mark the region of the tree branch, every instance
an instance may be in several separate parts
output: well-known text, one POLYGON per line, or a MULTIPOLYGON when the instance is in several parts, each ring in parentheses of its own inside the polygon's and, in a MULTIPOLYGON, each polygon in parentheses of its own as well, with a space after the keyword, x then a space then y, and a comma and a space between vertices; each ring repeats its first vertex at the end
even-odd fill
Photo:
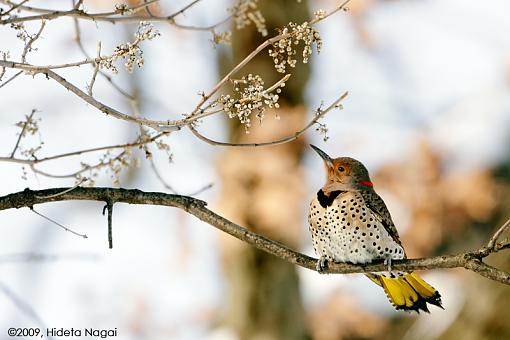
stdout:
MULTIPOLYGON (((78 187, 68 192, 68 188, 57 188, 35 191, 28 189, 23 191, 0 197, 0 210, 15 208, 31 207, 37 204, 60 201, 79 200, 88 200, 115 203, 142 204, 176 207, 185 211, 212 226, 283 260, 311 270, 316 270, 316 259, 295 251, 282 244, 255 233, 232 222, 208 209, 205 202, 191 197, 154 192, 145 192, 133 189, 95 188, 84 188, 78 187)), ((399 271, 406 271, 445 268, 464 268, 495 281, 510 285, 510 274, 484 263, 482 259, 499 250, 484 247, 477 250, 453 255, 445 255, 419 259, 396 260, 392 261, 392 269, 399 271)), ((356 265, 348 263, 330 263, 324 273, 339 273, 343 274, 377 272, 387 271, 387 266, 381 261, 363 265, 356 265)))
POLYGON ((37 164, 49 161, 73 156, 80 155, 88 153, 122 148, 123 149, 141 146, 149 144, 168 134, 163 132, 152 137, 145 139, 143 139, 128 143, 99 147, 86 149, 70 152, 55 155, 42 158, 34 159, 26 159, 14 158, 11 153, 11 157, 0 157, 0 162, 10 162, 30 165, 37 164))
POLYGON ((349 92, 345 92, 324 110, 320 108, 316 110, 314 117, 302 129, 292 134, 282 138, 275 140, 266 142, 246 143, 233 143, 216 141, 202 135, 193 125, 189 125, 188 127, 195 136, 199 139, 211 145, 225 146, 234 147, 255 147, 272 146, 284 144, 297 139, 310 128, 315 124, 329 112, 336 108, 341 108, 340 104, 347 96, 349 92))
POLYGON ((27 1, 17 4, 7 0, 0 0, 0 2, 12 7, 7 13, 0 15, 8 17, 5 19, 0 19, 0 25, 4 25, 39 20, 53 20, 64 17, 69 17, 97 22, 108 22, 113 24, 121 22, 138 22, 142 21, 161 22, 167 23, 179 29, 199 31, 210 31, 230 20, 231 15, 224 19, 208 26, 200 27, 180 24, 175 21, 176 17, 183 14, 201 0, 195 0, 190 3, 181 9, 171 14, 163 16, 149 15, 135 15, 143 9, 147 10, 150 5, 160 0, 155 0, 147 1, 138 5, 131 7, 116 8, 114 11, 97 13, 89 13, 80 8, 79 3, 69 10, 51 10, 42 8, 38 8, 22 5, 27 1), (16 8, 20 10, 41 14, 36 15, 20 16, 6 16, 16 8))
MULTIPOLYGON (((78 8, 80 6, 74 6, 74 8, 70 10, 58 10, 54 11, 43 9, 36 9, 44 12, 43 14, 30 16, 13 17, 2 20, 0 20, 0 25, 38 20, 53 20, 62 17, 78 17, 78 18, 96 21, 106 21, 112 23, 119 21, 137 21, 144 20, 142 16, 137 16, 131 15, 127 16, 123 16, 123 13, 131 12, 133 14, 139 11, 153 3, 159 0, 154 0, 129 8, 117 9, 114 11, 99 13, 88 13, 78 8)), ((34 8, 17 4, 14 6, 24 10, 36 10, 34 8)), ((10 1, 0 1, 3 3, 12 4, 10 1)))
MULTIPOLYGON (((181 119, 173 120, 154 120, 141 117, 136 117, 119 111, 99 101, 92 96, 91 86, 88 94, 53 70, 61 68, 75 67, 87 64, 95 64, 93 79, 95 79, 96 73, 100 71, 97 66, 98 62, 107 57, 89 58, 76 62, 57 65, 51 65, 39 66, 7 60, 0 60, 0 68, 7 68, 20 69, 33 76, 40 73, 52 79, 77 96, 100 111, 115 118, 129 122, 150 127, 158 131, 176 131, 186 126, 190 128, 194 135, 209 144, 231 146, 227 143, 217 142, 206 137, 199 133, 192 124, 200 118, 223 111, 221 110, 207 111, 216 101, 207 104, 218 91, 239 71, 257 55, 269 46, 281 40, 297 35, 300 31, 293 31, 282 33, 266 40, 261 44, 232 69, 207 93, 203 93, 200 100, 192 111, 181 119)), ((282 144, 295 139, 307 129, 318 121, 316 117, 303 130, 280 140, 254 144, 258 146, 282 144)), ((309 25, 317 24, 337 12, 345 9, 350 0, 346 0, 329 12, 310 21, 309 25)), ((77 6, 70 11, 58 11, 58 17, 63 13, 73 17, 86 15, 89 20, 92 15, 94 20, 100 18, 99 14, 86 14, 77 6)), ((270 92, 273 88, 288 79, 288 74, 265 92, 270 92)), ((79 26, 75 23, 76 39, 83 50, 79 36, 79 26)), ((187 9, 198 2, 194 0, 191 4, 175 14, 175 16, 181 14, 187 9)), ((34 15, 40 19, 49 19, 55 12, 42 14, 44 18, 34 15)), ((138 10, 145 7, 153 1, 148 1, 134 8, 138 10)), ((9 0, 0 0, 0 3, 6 3, 11 6, 15 5, 9 0)), ((119 14, 117 12, 101 13, 101 16, 119 14)), ((253 146, 252 144, 240 145, 235 146, 253 146)))
POLYGON ((32 109, 31 113, 28 117, 27 115, 26 121, 23 124, 22 130, 21 131, 19 135, 15 145, 11 153, 10 158, 13 159, 18 148, 21 140, 25 135, 25 133, 27 126, 31 123, 33 116, 37 111, 34 109, 32 109))

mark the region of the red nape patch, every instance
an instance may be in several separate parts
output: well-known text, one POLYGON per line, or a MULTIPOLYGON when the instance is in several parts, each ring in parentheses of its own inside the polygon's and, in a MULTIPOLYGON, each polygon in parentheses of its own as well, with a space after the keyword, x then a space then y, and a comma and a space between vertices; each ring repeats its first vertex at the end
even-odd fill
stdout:
POLYGON ((367 187, 373 187, 373 183, 370 181, 360 181, 359 184, 367 187))

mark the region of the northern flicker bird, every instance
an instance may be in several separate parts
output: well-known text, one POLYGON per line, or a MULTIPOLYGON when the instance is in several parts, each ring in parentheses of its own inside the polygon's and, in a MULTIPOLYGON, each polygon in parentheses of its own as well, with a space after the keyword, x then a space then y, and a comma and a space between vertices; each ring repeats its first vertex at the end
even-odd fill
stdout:
MULTIPOLYGON (((326 266, 328 261, 365 264, 381 258, 391 267, 391 259, 405 259, 406 255, 389 212, 384 202, 374 189, 367 170, 361 162, 349 157, 341 157, 333 159, 317 147, 310 145, 324 161, 327 175, 326 183, 318 192, 311 202, 308 218, 314 249, 320 258, 317 264, 317 269, 320 273, 326 266)), ((422 310, 428 312, 427 303, 443 308, 439 292, 419 277, 416 273, 408 272, 390 271, 366 274, 370 279, 383 288, 388 298, 397 310, 416 311, 422 310)))

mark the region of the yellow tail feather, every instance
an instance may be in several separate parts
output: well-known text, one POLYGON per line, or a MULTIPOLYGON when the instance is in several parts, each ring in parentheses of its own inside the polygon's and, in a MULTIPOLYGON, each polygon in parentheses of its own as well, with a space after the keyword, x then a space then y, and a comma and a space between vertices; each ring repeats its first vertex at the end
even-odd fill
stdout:
POLYGON ((433 297, 436 292, 436 290, 431 286, 423 280, 416 274, 415 273, 411 273, 404 276, 405 280, 415 289, 417 293, 421 295, 422 297, 427 298, 433 297))
POLYGON ((374 274, 367 275, 370 279, 383 288, 388 298, 397 310, 413 310, 419 313, 420 310, 428 312, 427 303, 435 305, 443 309, 439 292, 423 280, 415 273, 407 273, 402 276, 386 277, 382 275, 374 274))

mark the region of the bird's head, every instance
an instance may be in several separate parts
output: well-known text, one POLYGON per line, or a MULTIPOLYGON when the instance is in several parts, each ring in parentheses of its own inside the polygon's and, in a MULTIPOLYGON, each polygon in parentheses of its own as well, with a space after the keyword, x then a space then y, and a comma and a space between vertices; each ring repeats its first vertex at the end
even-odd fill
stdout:
POLYGON ((373 186, 366 168, 360 161, 349 157, 341 157, 333 159, 320 149, 314 145, 310 145, 319 155, 323 160, 325 165, 327 176, 326 184, 322 188, 322 189, 326 195, 334 191, 344 191, 367 190, 371 190, 373 186))

